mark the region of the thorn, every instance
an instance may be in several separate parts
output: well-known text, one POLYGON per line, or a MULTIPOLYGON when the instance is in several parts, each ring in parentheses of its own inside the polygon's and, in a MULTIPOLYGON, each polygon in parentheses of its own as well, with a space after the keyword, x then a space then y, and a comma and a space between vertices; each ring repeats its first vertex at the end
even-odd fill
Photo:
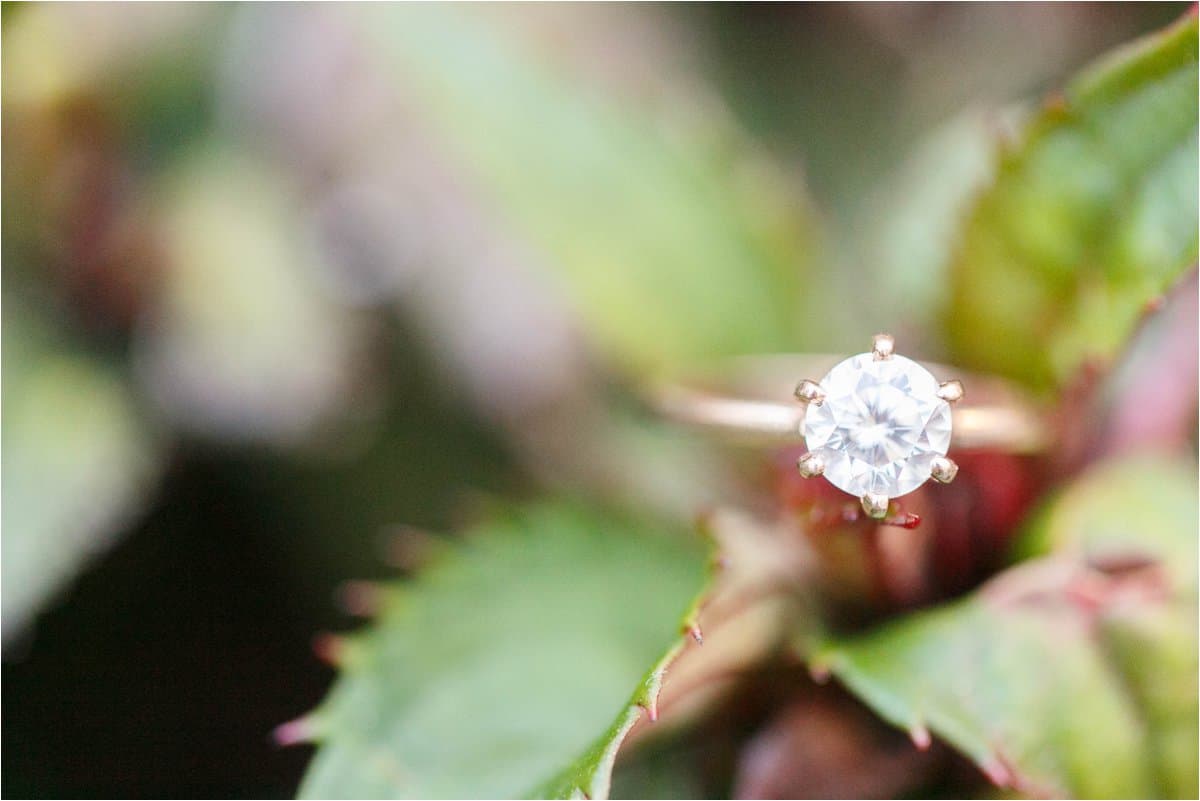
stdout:
POLYGON ((698 623, 691 623, 686 629, 686 633, 689 634, 698 645, 703 645, 704 640, 702 631, 698 623))
POLYGON ((980 768, 987 778, 995 785, 1002 788, 1011 787, 1013 782, 1013 777, 1011 771, 1000 759, 993 757, 980 764, 980 768))
POLYGON ((909 730, 909 734, 910 738, 917 749, 923 751, 927 750, 931 745, 931 734, 924 724, 916 723, 909 730))
POLYGON ((315 734, 310 717, 301 717, 277 726, 271 733, 271 738, 278 747, 287 747, 311 741, 315 734))
POLYGON ((1166 297, 1160 294, 1149 299, 1144 303, 1142 311, 1143 314, 1149 314, 1157 312, 1162 309, 1166 302, 1166 297))
POLYGON ((316 656, 322 661, 331 666, 337 667, 343 664, 347 649, 347 639, 343 636, 325 632, 315 635, 312 641, 312 649, 316 656))
POLYGON ((710 562, 710 566, 714 572, 726 571, 730 565, 729 557, 721 553, 716 553, 712 558, 710 562))
POLYGON ((381 587, 376 583, 360 580, 354 580, 343 583, 337 592, 337 603, 348 614, 360 617, 367 617, 374 616, 379 610, 382 602, 383 592, 381 587))
POLYGON ((889 517, 880 523, 883 525, 894 526, 910 530, 914 530, 920 526, 921 518, 918 514, 910 512, 900 512, 889 517))
POLYGON ((648 702, 639 704, 638 705, 646 714, 649 721, 653 723, 657 721, 658 717, 657 698, 648 699, 648 702))
POLYGON ((831 673, 827 666, 814 663, 810 663, 808 667, 809 674, 813 681, 820 685, 824 685, 829 681, 831 673))

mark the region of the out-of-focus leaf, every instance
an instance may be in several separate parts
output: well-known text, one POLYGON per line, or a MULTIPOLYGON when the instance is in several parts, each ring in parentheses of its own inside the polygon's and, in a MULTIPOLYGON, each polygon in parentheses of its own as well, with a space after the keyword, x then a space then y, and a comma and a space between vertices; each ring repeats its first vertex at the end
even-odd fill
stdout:
POLYGON ((1200 340, 1200 273, 1194 268, 1149 309, 1110 370, 1079 382, 1067 395, 1062 409, 1057 460, 1067 470, 1093 460, 1152 450, 1163 453, 1194 454, 1196 450, 1198 402, 1200 398, 1200 354, 1197 347, 1200 340), (1144 391, 1153 385, 1154 392, 1144 391))
POLYGON ((1171 585, 1180 593, 1195 595, 1197 578, 1196 551, 1196 486, 1189 468, 1169 460, 1125 455, 1096 466, 1041 513, 1017 543, 1017 556, 1026 558, 1066 552, 1094 564, 1103 565, 1137 557, 1157 561, 1171 576, 1171 585))
MULTIPOLYGON (((860 263, 871 265, 875 279, 870 301, 872 319, 862 321, 874 330, 893 330, 899 318, 928 335, 949 295, 947 273, 956 237, 980 190, 992 181, 996 167, 994 156, 996 142, 1018 123, 1019 109, 973 109, 958 116, 931 134, 870 199, 855 230, 863 233, 855 247, 860 263), (903 308, 898 307, 897 298, 904 298, 903 308)), ((908 331, 897 330, 905 335, 906 348, 913 348, 908 331)))
POLYGON ((697 540, 671 534, 645 523, 562 503, 531 507, 476 529, 466 544, 390 594, 375 626, 345 643, 344 673, 323 705, 293 726, 321 744, 300 791, 304 797, 606 797, 615 753, 643 708, 654 709, 665 667, 682 644, 681 629, 694 613, 697 596, 705 586, 707 549, 697 540))
POLYGON ((105 549, 144 498, 159 466, 158 441, 141 420, 125 383, 95 360, 55 343, 12 299, 6 299, 4 314, 3 391, 3 446, 4 482, 2 512, 3 637, 7 641, 93 557, 105 549))
POLYGON ((289 442, 302 438, 340 406, 353 376, 356 332, 349 314, 322 293, 317 281, 319 253, 303 227, 296 200, 283 176, 236 152, 215 148, 198 153, 166 181, 156 211, 162 223, 166 270, 137 340, 139 366, 153 396, 181 428, 248 440, 289 442))
POLYGON ((861 636, 827 642, 812 657, 816 668, 829 670, 888 721, 917 733, 927 728, 975 760, 993 780, 1031 793, 1093 797, 1194 796, 1196 792, 1196 623, 1196 476, 1190 467, 1172 462, 1123 460, 1098 467, 1060 497, 1028 535, 1032 551, 1052 549, 1054 554, 1014 567, 965 600, 894 622, 861 636))
POLYGON ((412 5, 364 9, 363 26, 381 54, 395 65, 398 78, 434 123, 507 225, 526 239, 606 355, 625 367, 652 369, 729 353, 785 349, 796 345, 808 312, 800 282, 814 242, 807 208, 776 169, 744 141, 726 114, 704 103, 621 102, 555 59, 554 52, 513 25, 503 25, 474 9, 412 5))
POLYGON ((1193 601, 1192 614, 1160 606, 1136 605, 1115 609, 1103 622, 1102 633, 1114 663, 1125 679, 1130 693, 1139 708, 1147 730, 1150 765, 1156 777, 1155 791, 1160 797, 1185 799, 1197 797, 1197 754, 1200 744, 1197 734, 1198 707, 1196 619, 1193 601))
POLYGON ((1068 793, 1085 797, 1141 797, 1150 788, 1147 752, 1136 710, 1087 634, 1081 612, 1063 603, 1040 603, 1008 608, 989 602, 981 596, 930 612, 920 613, 862 637, 835 644, 817 656, 814 664, 828 669, 887 721, 915 732, 927 729, 962 751, 999 783, 1012 784, 1030 792, 1057 796, 1068 793))
POLYGON ((1018 144, 1002 156, 996 183, 982 196, 964 232, 954 266, 947 324, 952 348, 965 364, 1013 376, 1044 390, 1062 382, 1087 358, 1106 359, 1125 341, 1144 303, 1159 294, 1197 258, 1197 25, 1194 13, 1171 28, 1120 50, 1076 79, 1029 124, 1018 144))
POLYGON ((1026 554, 1069 552, 1095 565, 1137 565, 1141 559, 1150 559, 1165 576, 1163 603, 1115 603, 1100 621, 1103 640, 1147 724, 1151 758, 1158 782, 1156 791, 1166 797, 1190 798, 1197 794, 1198 719, 1200 706, 1197 683, 1197 482, 1190 466, 1166 460, 1123 457, 1098 468, 1058 499, 1032 527, 1020 545, 1026 554))

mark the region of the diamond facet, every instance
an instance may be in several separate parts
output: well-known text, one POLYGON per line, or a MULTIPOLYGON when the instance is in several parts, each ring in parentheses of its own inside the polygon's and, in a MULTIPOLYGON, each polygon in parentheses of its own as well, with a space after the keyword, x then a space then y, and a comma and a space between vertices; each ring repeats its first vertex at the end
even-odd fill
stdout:
POLYGON ((866 352, 840 362, 819 383, 826 396, 821 406, 808 405, 803 425, 808 451, 823 460, 825 477, 841 490, 856 496, 874 494, 894 498, 915 490, 930 478, 934 459, 946 455, 951 438, 951 412, 949 404, 938 396, 939 384, 929 372, 911 360, 897 355, 881 360, 866 352))

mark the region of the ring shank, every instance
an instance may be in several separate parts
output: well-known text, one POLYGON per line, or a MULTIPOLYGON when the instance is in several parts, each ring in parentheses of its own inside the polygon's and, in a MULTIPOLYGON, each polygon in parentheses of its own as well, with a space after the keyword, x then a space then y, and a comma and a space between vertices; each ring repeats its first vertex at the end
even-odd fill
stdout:
MULTIPOLYGON (((719 371, 687 381, 661 382, 650 387, 647 395, 654 408, 667 419, 706 431, 734 443, 767 447, 803 444, 802 426, 806 405, 794 399, 793 391, 799 380, 806 378, 818 381, 845 356, 809 354, 778 354, 730 359, 719 371)), ((953 450, 992 450, 1020 454, 1037 453, 1045 448, 1049 438, 1045 419, 1035 405, 1007 382, 993 377, 971 376, 948 366, 921 362, 940 381, 958 378, 967 390, 963 399, 952 405, 953 450)))

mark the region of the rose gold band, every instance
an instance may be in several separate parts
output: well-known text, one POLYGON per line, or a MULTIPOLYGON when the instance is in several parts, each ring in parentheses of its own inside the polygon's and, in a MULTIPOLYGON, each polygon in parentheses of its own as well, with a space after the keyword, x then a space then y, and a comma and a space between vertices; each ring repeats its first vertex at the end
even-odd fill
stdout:
MULTIPOLYGON (((728 441, 749 445, 784 446, 802 443, 801 427, 806 407, 792 395, 798 380, 807 377, 819 378, 845 357, 809 354, 781 354, 730 359, 722 369, 687 381, 658 382, 647 391, 651 404, 668 419, 712 433, 728 441)), ((1026 454, 1039 452, 1048 445, 1049 434, 1044 414, 1028 399, 1008 382, 994 377, 972 376, 947 366, 921 362, 940 381, 958 378, 965 388, 965 397, 953 406, 953 450, 997 450, 1010 453, 1026 454)))

